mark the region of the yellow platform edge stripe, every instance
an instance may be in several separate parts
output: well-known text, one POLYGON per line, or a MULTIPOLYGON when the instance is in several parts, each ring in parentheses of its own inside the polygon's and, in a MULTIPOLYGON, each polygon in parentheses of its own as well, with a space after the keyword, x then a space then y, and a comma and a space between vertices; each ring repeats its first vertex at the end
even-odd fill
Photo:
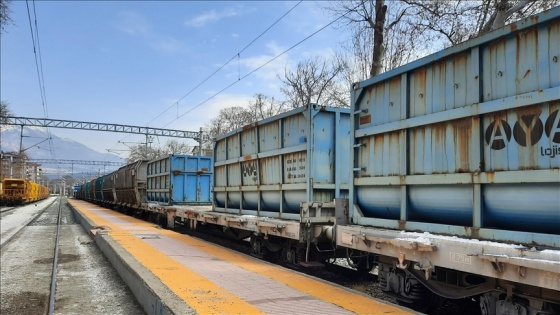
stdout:
POLYGON ((358 314, 413 314, 402 309, 344 289, 312 278, 294 271, 263 262, 255 263, 255 258, 245 256, 224 248, 217 246, 207 246, 207 244, 197 239, 168 230, 163 230, 162 234, 191 246, 196 246, 197 249, 241 267, 245 269, 265 276, 322 300, 331 303, 358 314))
MULTIPOLYGON (((111 231, 107 231, 110 236, 158 278, 174 293, 199 314, 264 314, 262 311, 233 294, 169 257, 163 254, 155 248, 144 242, 136 236, 123 230, 86 207, 96 207, 95 212, 102 211, 109 211, 123 219, 131 218, 117 212, 91 204, 73 200, 69 201, 76 210, 81 212, 97 225, 110 227, 111 231)), ((132 223, 143 223, 145 228, 154 229, 159 233, 163 232, 146 222, 138 220, 132 223)))
POLYGON ((255 258, 245 256, 222 247, 211 245, 192 237, 169 230, 161 229, 154 227, 154 224, 131 217, 109 209, 99 207, 100 210, 108 211, 113 215, 132 223, 141 225, 145 228, 152 229, 156 232, 191 246, 195 246, 197 249, 221 259, 225 260, 242 268, 265 276, 315 297, 343 308, 358 314, 416 314, 406 311, 401 308, 376 300, 312 278, 278 266, 262 262, 256 263, 255 258))

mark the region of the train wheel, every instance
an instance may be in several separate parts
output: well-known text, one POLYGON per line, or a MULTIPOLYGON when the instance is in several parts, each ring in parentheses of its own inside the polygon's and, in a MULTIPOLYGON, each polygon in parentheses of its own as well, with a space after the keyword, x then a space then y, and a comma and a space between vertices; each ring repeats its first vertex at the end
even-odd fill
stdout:
POLYGON ((294 265, 294 266, 298 263, 297 254, 297 248, 289 245, 288 245, 283 249, 282 254, 282 258, 285 263, 290 265, 294 265))
POLYGON ((374 256, 370 255, 372 256, 364 256, 357 258, 352 258, 352 262, 356 265, 358 272, 366 274, 372 271, 374 266, 375 266, 374 260, 374 256))
POLYGON ((251 236, 250 240, 251 250, 251 255, 266 260, 273 260, 277 257, 276 253, 274 253, 268 249, 267 244, 267 242, 261 237, 255 236, 251 236))
POLYGON ((408 302, 396 299, 398 304, 412 309, 422 313, 431 314, 435 312, 445 304, 446 299, 434 293, 421 284, 419 283, 414 283, 411 281, 407 281, 407 289, 409 296, 413 297, 412 302, 408 302))

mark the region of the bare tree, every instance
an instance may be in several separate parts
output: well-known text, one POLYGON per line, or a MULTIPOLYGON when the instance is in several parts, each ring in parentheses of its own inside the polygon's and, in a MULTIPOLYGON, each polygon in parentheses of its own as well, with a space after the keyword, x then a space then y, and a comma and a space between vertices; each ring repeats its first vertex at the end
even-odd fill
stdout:
MULTIPOLYGON (((311 58, 298 63, 297 68, 294 73, 286 67, 284 78, 279 78, 284 84, 281 90, 287 98, 293 108, 305 106, 311 103, 339 107, 348 107, 349 103, 348 99, 342 95, 338 95, 343 74, 347 66, 346 60, 339 56, 335 56, 333 60, 328 60, 318 57, 311 58)), ((347 85, 345 89, 347 92, 347 85)))
POLYGON ((13 116, 9 107, 9 103, 6 101, 0 101, 0 123, 5 123, 6 121, 6 117, 9 116, 13 116))
POLYGON ((184 142, 180 142, 177 140, 168 140, 163 146, 157 149, 160 154, 160 156, 164 155, 173 154, 187 154, 191 152, 192 150, 192 146, 190 146, 186 143, 184 142))
POLYGON ((485 33, 489 31, 503 26, 514 21, 528 16, 533 15, 556 6, 560 5, 560 1, 556 0, 484 0, 475 12, 478 17, 478 35, 485 33), (483 12, 482 7, 486 8, 483 12))
POLYGON ((349 42, 349 51, 352 56, 350 68, 357 72, 353 75, 359 81, 366 78, 364 73, 366 68, 370 70, 369 75, 372 76, 399 66, 410 61, 466 40, 520 19, 560 5, 560 0, 401 0, 397 1, 369 0, 356 0, 352 1, 338 1, 325 7, 335 15, 344 17, 340 26, 350 28, 353 34, 349 42))
POLYGON ((4 33, 5 31, 6 26, 13 23, 12 19, 10 17, 11 10, 9 8, 10 3, 11 5, 11 0, 0 0, 0 33, 4 33))
POLYGON ((145 144, 140 144, 136 145, 129 146, 130 150, 129 155, 126 159, 126 163, 131 163, 140 160, 151 160, 157 158, 158 154, 157 149, 149 147, 148 146, 147 148, 145 144))
POLYGON ((455 45, 466 40, 483 34, 517 20, 544 11, 560 4, 559 0, 483 0, 473 1, 459 0, 455 1, 439 0, 401 0, 410 6, 411 16, 406 22, 421 29, 421 33, 433 42, 441 42, 443 47, 433 47, 439 49, 455 45))
POLYGON ((355 0, 351 1, 338 1, 333 5, 326 8, 335 14, 343 16, 341 27, 350 27, 354 35, 352 39, 353 44, 360 57, 357 61, 368 65, 370 78, 382 72, 384 67, 384 58, 386 54, 387 38, 387 32, 391 31, 404 17, 408 15, 407 8, 397 1, 373 0, 355 0), (365 43, 372 43, 368 48, 364 46, 365 43), (365 60, 369 60, 366 64, 365 60))
POLYGON ((221 109, 217 116, 204 126, 203 131, 211 140, 204 143, 202 147, 206 150, 211 150, 213 147, 213 139, 221 135, 254 122, 254 115, 250 110, 244 107, 238 106, 232 107, 221 109))
POLYGON ((274 97, 270 97, 260 93, 254 94, 254 99, 249 102, 249 110, 252 116, 251 121, 257 121, 279 114, 289 109, 286 102, 275 101, 274 97))
POLYGON ((160 158, 170 154, 188 154, 192 152, 192 147, 185 143, 182 143, 177 140, 169 140, 161 146, 152 146, 147 148, 145 144, 141 144, 130 146, 130 151, 129 155, 127 159, 127 164, 138 160, 150 160, 160 158))

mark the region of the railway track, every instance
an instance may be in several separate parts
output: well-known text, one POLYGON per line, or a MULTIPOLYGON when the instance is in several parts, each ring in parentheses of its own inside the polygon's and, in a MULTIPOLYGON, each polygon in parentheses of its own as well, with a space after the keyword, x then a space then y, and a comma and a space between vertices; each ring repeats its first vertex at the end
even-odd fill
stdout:
POLYGON ((92 242, 89 236, 75 220, 73 214, 64 197, 58 197, 55 202, 46 207, 29 224, 22 224, 21 229, 8 241, 1 246, 1 283, 1 314, 55 314, 99 313, 130 314, 142 312, 132 294, 119 277, 102 254, 92 242))
POLYGON ((15 210, 18 207, 1 207, 0 209, 0 213, 4 213, 6 212, 15 210))

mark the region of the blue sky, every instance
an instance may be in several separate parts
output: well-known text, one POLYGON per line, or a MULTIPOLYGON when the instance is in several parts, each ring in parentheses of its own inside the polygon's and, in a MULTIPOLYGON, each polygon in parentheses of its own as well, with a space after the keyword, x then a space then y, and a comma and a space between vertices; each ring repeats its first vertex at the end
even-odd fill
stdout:
MULTIPOLYGON (((46 99, 46 107, 42 104, 26 1, 12 1, 10 6, 13 25, 9 25, 1 38, 0 98, 9 103, 13 114, 17 116, 99 122, 196 131, 215 117, 221 108, 246 105, 256 92, 281 99, 279 75, 283 75, 285 66, 294 67, 298 61, 317 55, 330 55, 349 36, 339 29, 329 27, 230 88, 201 105, 207 99, 332 21, 334 18, 320 7, 326 4, 304 1, 218 73, 187 96, 186 94, 239 52, 299 2, 293 1, 71 1, 28 1, 31 18, 34 25, 33 5, 36 13, 46 99)), ((52 128, 52 134, 81 142, 98 151, 127 149, 117 141, 144 142, 145 136, 102 132, 71 130, 52 128)), ((171 137, 153 140, 163 144, 171 137)), ((197 144, 192 140, 186 140, 191 145, 197 144)))

